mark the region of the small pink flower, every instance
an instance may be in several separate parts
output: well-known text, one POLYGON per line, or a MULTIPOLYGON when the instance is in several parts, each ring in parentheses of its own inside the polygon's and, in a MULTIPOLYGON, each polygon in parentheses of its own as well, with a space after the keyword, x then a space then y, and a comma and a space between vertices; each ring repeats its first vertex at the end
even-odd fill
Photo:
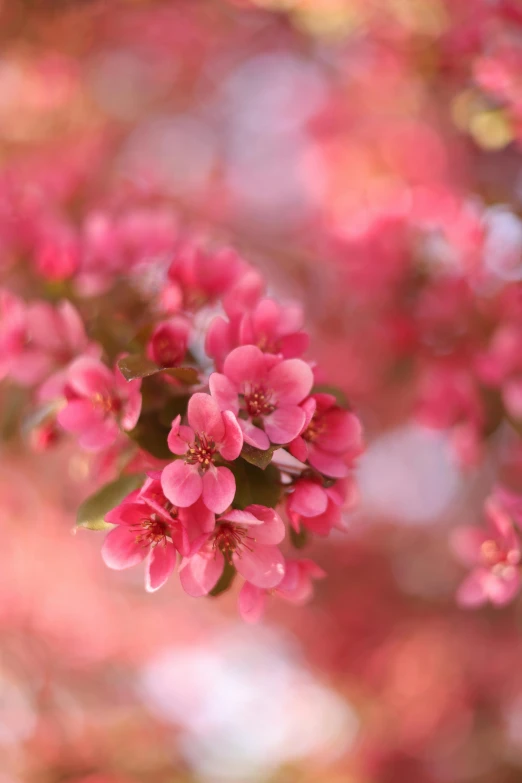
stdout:
POLYGON ((141 490, 133 492, 117 507, 106 516, 106 521, 116 525, 114 529, 108 533, 102 548, 102 557, 107 566, 116 570, 128 568, 146 559, 145 583, 147 592, 155 591, 165 583, 175 566, 177 550, 186 555, 190 554, 194 546, 199 546, 200 540, 205 540, 214 525, 214 516, 200 500, 190 508, 178 509, 168 502, 162 492, 158 474, 149 477, 141 490))
POLYGON ((178 316, 165 321, 161 322, 156 326, 148 343, 147 348, 147 354, 148 358, 155 362, 161 367, 174 367, 180 364, 186 354, 190 330, 190 325, 187 319, 178 316))
POLYGON ((462 562, 473 569, 457 591, 457 600, 460 605, 467 607, 479 606, 489 601, 496 605, 502 605, 511 601, 519 591, 521 582, 519 566, 521 558, 521 550, 520 543, 510 519, 491 499, 485 507, 489 526, 486 530, 475 527, 462 527, 455 530, 452 539, 453 549, 462 562))
POLYGON ((309 344, 309 336, 302 330, 303 316, 300 306, 282 306, 271 299, 261 299, 252 310, 231 316, 229 321, 217 315, 208 328, 205 345, 205 352, 213 358, 218 369, 222 369, 225 358, 231 350, 241 345, 257 345, 263 352, 281 355, 284 358, 296 358, 302 356, 309 344))
POLYGON ((289 446, 289 451, 298 459, 309 464, 324 475, 335 478, 342 478, 348 474, 347 460, 352 460, 363 451, 362 428, 360 421, 356 415, 340 408, 332 394, 314 394, 302 404, 306 417, 305 424, 301 433, 289 446))
POLYGON ((285 575, 279 584, 272 590, 267 590, 256 586, 250 582, 246 581, 241 589, 238 600, 238 609, 243 620, 249 623, 256 623, 263 616, 268 596, 272 594, 297 605, 305 604, 313 596, 313 586, 312 579, 320 579, 325 577, 326 573, 314 561, 307 559, 285 559, 285 575))
POLYGON ((201 549, 190 557, 183 560, 180 569, 180 580, 185 592, 194 597, 206 595, 213 589, 222 573, 226 560, 235 566, 239 574, 254 585, 261 588, 273 588, 280 583, 284 575, 284 559, 277 545, 282 541, 285 535, 285 527, 283 521, 273 509, 258 505, 252 505, 243 510, 231 510, 216 520, 216 526, 201 549))
POLYGON ((181 425, 179 415, 174 421, 168 439, 170 451, 183 457, 173 462, 163 470, 162 485, 166 496, 177 506, 183 507, 190 506, 201 496, 208 508, 216 513, 222 513, 231 503, 235 494, 235 479, 231 471, 224 466, 216 467, 215 462, 216 456, 220 455, 224 460, 234 460, 239 456, 243 443, 243 436, 235 415, 228 411, 222 413, 217 404, 209 394, 195 393, 189 400, 187 415, 189 426, 181 425))
POLYGON ((221 410, 230 411, 238 415, 245 442, 260 449, 267 449, 271 443, 284 444, 293 440, 302 430, 306 417, 300 404, 309 393, 313 383, 313 375, 309 366, 300 359, 278 360, 275 356, 263 354, 257 346, 243 346, 233 350, 225 359, 223 373, 213 373, 209 378, 210 391, 221 410))
POLYGON ((301 478, 295 482, 294 489, 287 499, 287 510, 290 521, 295 530, 299 531, 301 526, 320 536, 327 536, 334 527, 342 530, 346 527, 343 517, 343 511, 348 511, 356 505, 357 499, 357 487, 354 480, 350 478, 336 481, 333 485, 325 488, 317 479, 301 478))
POLYGON ((67 373, 65 392, 67 403, 58 413, 58 422, 67 431, 79 435, 79 444, 88 451, 97 451, 105 448, 115 443, 120 427, 128 432, 136 426, 141 410, 140 380, 126 381, 117 367, 113 372, 100 361, 89 357, 80 357, 69 366, 67 373))

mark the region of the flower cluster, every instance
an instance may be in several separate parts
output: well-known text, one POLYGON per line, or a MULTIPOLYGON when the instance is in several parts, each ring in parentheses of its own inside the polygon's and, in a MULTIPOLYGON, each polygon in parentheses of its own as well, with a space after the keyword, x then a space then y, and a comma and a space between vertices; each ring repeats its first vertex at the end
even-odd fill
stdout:
MULTIPOLYGON (((228 588, 237 573, 244 579, 239 598, 239 611, 249 622, 259 618, 268 593, 299 603, 311 596, 312 580, 324 576, 323 570, 309 559, 292 556, 292 544, 302 547, 309 532, 323 536, 346 525, 343 511, 352 507, 356 493, 351 470, 363 447, 360 421, 335 392, 316 383, 317 368, 303 357, 309 343, 299 306, 282 304, 266 296, 262 276, 231 250, 215 251, 199 242, 179 241, 170 263, 156 263, 154 294, 137 274, 120 310, 99 341, 89 338, 96 298, 75 295, 76 302, 26 302, 9 291, 2 291, 0 330, 3 375, 33 390, 37 436, 32 440, 44 449, 71 433, 83 450, 105 455, 109 465, 126 464, 125 472, 81 506, 78 523, 87 528, 111 527, 101 550, 106 565, 119 571, 145 560, 145 589, 155 591, 176 571, 183 589, 191 596, 214 595, 228 588), (133 323, 136 304, 145 300, 145 317, 133 323)), ((85 276, 82 266, 70 279, 74 291, 85 276)))

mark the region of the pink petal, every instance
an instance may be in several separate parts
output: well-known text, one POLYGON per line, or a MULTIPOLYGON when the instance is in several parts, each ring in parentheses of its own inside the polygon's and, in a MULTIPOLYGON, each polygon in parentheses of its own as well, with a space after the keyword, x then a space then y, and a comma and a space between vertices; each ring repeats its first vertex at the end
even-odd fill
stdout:
POLYGON ((288 503, 290 510, 303 516, 308 517, 313 517, 325 513, 328 503, 328 497, 323 488, 318 483, 304 479, 297 482, 294 491, 290 497, 288 503))
POLYGON ((487 601, 487 595, 485 589, 484 577, 487 577, 487 573, 482 569, 477 569, 470 574, 462 583, 458 589, 456 595, 456 601, 460 606, 472 608, 482 605, 487 601))
POLYGON ((238 601, 238 607, 241 618, 246 622, 253 624, 258 622, 261 618, 264 612, 266 604, 266 592, 248 582, 245 582, 239 594, 238 601))
POLYGON ((305 419, 305 414, 300 407, 290 406, 280 406, 272 413, 264 418, 264 424, 266 433, 272 443, 281 444, 288 443, 298 436, 302 430, 305 419))
POLYGON ((279 349, 281 354, 286 358, 300 358, 307 350, 310 343, 310 336, 304 332, 297 332, 295 333, 283 336, 279 341, 279 349))
POLYGON ((512 567, 511 576, 503 575, 501 578, 491 573, 485 584, 487 596, 493 605, 500 606, 505 605, 514 599, 518 593, 520 589, 521 578, 517 568, 512 567))
POLYGON ((225 467, 217 467, 212 466, 203 476, 203 500, 206 506, 212 511, 219 514, 225 511, 234 499, 236 488, 235 478, 231 471, 225 467))
POLYGON ((243 433, 235 415, 230 411, 226 411, 222 414, 225 431, 219 450, 222 457, 226 460, 235 460, 240 454, 243 444, 243 433))
POLYGON ((229 410, 235 414, 239 412, 239 405, 237 389, 226 376, 219 373, 211 373, 209 380, 209 387, 212 396, 216 401, 221 411, 229 410))
POLYGON ((140 417, 142 405, 142 399, 139 382, 132 381, 133 384, 138 383, 137 387, 130 390, 130 394, 126 404, 125 404, 121 421, 121 425, 124 430, 127 431, 134 429, 140 417))
POLYGON ((213 512, 208 509, 201 498, 195 504, 187 508, 180 509, 179 514, 179 520, 184 526, 194 531, 197 535, 211 532, 215 526, 215 516, 213 512))
POLYGON ((481 547, 488 537, 486 531, 482 528, 470 526, 461 526, 452 531, 450 538, 451 547, 453 551, 463 564, 469 567, 475 566, 481 559, 481 547))
POLYGON ((268 298, 260 301, 251 315, 254 332, 256 336, 265 336, 270 338, 275 334, 279 324, 281 309, 279 305, 273 300, 268 298))
POLYGON ((306 462, 308 458, 308 451, 309 451, 307 443, 300 435, 289 444, 288 451, 297 459, 302 462, 306 462))
POLYGON ((250 345, 239 347, 233 350, 226 358, 224 362, 224 373, 237 387, 241 387, 245 383, 261 383, 265 378, 265 361, 264 356, 260 349, 255 346, 250 345))
POLYGON ((103 419, 100 413, 95 411, 90 401, 81 399, 83 400, 74 400, 70 402, 57 413, 57 421, 66 431, 76 433, 81 432, 90 428, 99 426, 103 419))
POLYGON ((242 526, 259 526, 263 525, 263 520, 254 515, 250 510, 231 509, 219 517, 218 521, 220 522, 224 521, 233 523, 242 526))
POLYGON ((194 393, 190 399, 188 405, 188 419, 190 427, 197 433, 206 433, 217 443, 221 442, 225 433, 225 428, 219 405, 209 394, 201 393, 194 393))
POLYGON ((230 323, 220 316, 218 316, 213 319, 208 328, 205 341, 205 353, 212 358, 213 358, 217 365, 221 367, 224 357, 232 350, 231 329, 230 323))
POLYGON ((357 416, 346 411, 339 410, 335 410, 330 412, 325 413, 323 421, 325 426, 325 430, 320 436, 317 441, 318 446, 325 451, 337 453, 341 453, 349 450, 359 452, 362 450, 362 426, 360 421, 357 416))
POLYGON ((262 521, 262 525, 255 527, 251 534, 257 544, 264 545, 275 545, 280 543, 285 537, 286 529, 283 521, 274 509, 255 504, 247 507, 246 512, 249 512, 262 521))
POLYGON ((144 503, 135 502, 139 491, 135 491, 125 499, 125 501, 107 513, 104 518, 106 522, 113 524, 128 526, 141 525, 142 520, 148 518, 151 512, 150 508, 144 503))
POLYGON ((119 430, 117 425, 113 418, 108 418, 97 424, 98 425, 81 433, 78 442, 83 449, 94 452, 99 451, 113 444, 117 440, 119 430))
POLYGON ((153 592, 161 587, 165 583, 175 567, 176 561, 176 551, 172 543, 167 541, 165 545, 160 544, 151 548, 147 562, 145 572, 145 586, 147 592, 153 592))
POLYGON ((68 382, 74 392, 81 396, 90 397, 96 394, 100 394, 104 396, 112 392, 115 384, 114 376, 108 368, 98 360, 87 357, 81 357, 73 362, 69 367, 68 378, 68 382))
POLYGON ((193 505, 200 496, 203 488, 202 480, 199 474, 197 466, 187 464, 182 460, 176 460, 163 469, 161 479, 161 483, 164 494, 175 506, 182 507, 187 507, 193 505))
POLYGON ((255 586, 266 589, 276 587, 281 581, 284 575, 284 558, 277 546, 268 546, 256 545, 252 552, 243 547, 240 552, 235 552, 232 556, 233 561, 239 574, 255 586))
POLYGON ((172 423, 172 427, 167 440, 168 446, 171 452, 178 455, 182 455, 186 453, 188 446, 194 439, 194 433, 192 428, 180 425, 181 417, 179 414, 172 423))
POLYGON ((264 450, 268 449, 270 445, 270 441, 266 433, 249 421, 247 421, 240 419, 239 424, 243 433, 244 442, 245 442, 259 449, 264 450))
POLYGON ((216 584, 222 574, 224 566, 224 557, 220 550, 200 551, 188 558, 183 559, 179 571, 180 583, 187 594, 193 597, 200 597, 208 594, 216 584))
POLYGON ((121 570, 130 567, 139 563, 144 559, 148 552, 148 548, 143 546, 143 542, 136 542, 136 534, 127 527, 117 527, 109 532, 104 541, 101 550, 102 557, 106 565, 110 568, 116 570, 121 570))
POLYGON ((312 371, 308 365, 303 361, 299 359, 288 359, 281 362, 271 369, 268 374, 268 386, 273 389, 280 403, 288 405, 294 405, 300 403, 310 392, 314 381, 312 371))
POLYGON ((70 349, 78 352, 82 351, 87 342, 83 320, 75 307, 68 300, 64 300, 58 305, 58 310, 64 330, 64 336, 70 349))
POLYGON ((308 462, 318 471, 326 476, 334 478, 343 478, 347 476, 349 471, 348 467, 341 457, 326 452, 316 447, 312 447, 308 456, 308 462))

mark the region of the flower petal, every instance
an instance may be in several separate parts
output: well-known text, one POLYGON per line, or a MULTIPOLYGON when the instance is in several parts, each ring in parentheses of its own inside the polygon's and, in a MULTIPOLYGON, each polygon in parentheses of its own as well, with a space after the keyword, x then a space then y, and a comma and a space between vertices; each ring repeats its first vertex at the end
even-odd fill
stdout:
POLYGON ((258 622, 264 613, 266 602, 266 592, 248 582, 245 582, 239 594, 238 601, 238 607, 241 618, 248 623, 254 623, 258 622))
POLYGON ((209 387, 213 399, 215 399, 221 411, 229 410, 235 414, 239 412, 239 406, 237 389, 225 375, 218 373, 211 373, 209 380, 209 387))
POLYGON ((213 466, 203 475, 203 500, 206 506, 212 511, 219 514, 225 511, 232 502, 234 498, 236 489, 235 477, 229 469, 225 467, 220 467, 216 468, 213 466))
POLYGON ((274 390, 278 400, 282 403, 287 405, 298 404, 310 393, 313 383, 313 374, 311 368, 302 359, 288 359, 282 361, 270 370, 268 374, 268 386, 274 390))
POLYGON ((239 424, 243 433, 244 442, 257 448, 263 450, 270 448, 270 441, 267 434, 251 422, 240 419, 239 424))
POLYGON ((265 379, 265 370, 266 366, 264 356, 258 347, 251 345, 246 345, 234 349, 226 358, 224 362, 224 373, 230 381, 240 388, 245 382, 254 383, 259 383, 265 379))
POLYGON ((280 407, 264 419, 265 430, 271 442, 278 444, 283 444, 288 443, 298 436, 302 429, 305 419, 305 414, 302 409, 294 405, 280 407))
POLYGON ((151 548, 147 562, 145 572, 145 586, 147 592, 153 592, 160 588, 165 583, 175 567, 176 561, 176 551, 172 543, 167 541, 165 545, 160 544, 151 548))
POLYGON ((225 431, 219 450, 222 457, 226 460, 235 460, 240 454, 243 444, 243 433, 236 417, 231 411, 226 411, 222 414, 225 431))
POLYGON ((175 506, 182 507, 187 507, 192 505, 200 496, 202 492, 202 480, 199 474, 197 467, 186 464, 183 460, 176 460, 163 469, 161 479, 161 483, 164 494, 175 506))
POLYGON ((190 427, 197 433, 206 433, 217 443, 221 442, 225 433, 225 428, 219 405, 213 397, 208 394, 198 392, 192 395, 189 401, 187 414, 190 427))
POLYGON ((190 557, 183 560, 179 570, 180 583, 187 594, 193 597, 200 597, 208 594, 216 584, 222 574, 224 566, 224 557, 220 550, 206 550, 200 551, 190 557))
POLYGON ((315 481, 303 479, 297 481, 294 491, 289 498, 288 505, 291 511, 306 517, 313 517, 325 513, 328 503, 328 497, 325 491, 321 485, 315 481))
POLYGON ((243 547, 239 552, 235 552, 232 556, 233 561, 239 574, 255 586, 266 589, 276 587, 281 581, 284 575, 284 558, 277 546, 255 546, 253 552, 243 547))
POLYGON ((118 527, 108 533, 102 545, 101 552, 103 560, 108 567, 115 570, 121 570, 130 567, 139 563, 145 558, 148 552, 148 548, 141 542, 137 542, 135 532, 130 531, 128 527, 118 527))

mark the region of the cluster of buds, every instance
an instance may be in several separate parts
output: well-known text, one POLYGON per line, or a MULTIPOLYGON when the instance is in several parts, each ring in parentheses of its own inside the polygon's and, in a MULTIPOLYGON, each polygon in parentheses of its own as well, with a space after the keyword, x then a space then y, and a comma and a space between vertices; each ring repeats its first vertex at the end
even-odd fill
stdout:
POLYGON ((101 551, 107 567, 120 570, 145 561, 145 587, 154 592, 176 571, 183 589, 191 596, 215 595, 227 589, 237 573, 244 581, 239 596, 239 611, 248 622, 259 618, 269 593, 300 604, 312 594, 312 580, 325 574, 312 560, 296 556, 310 532, 323 537, 346 524, 344 512, 354 504, 356 493, 351 470, 363 447, 360 421, 337 391, 320 384, 320 371, 304 357, 309 341, 299 306, 281 304, 266 296, 261 275, 231 250, 212 251, 195 242, 179 244, 170 263, 156 265, 154 294, 136 276, 127 296, 145 302, 146 322, 133 323, 133 306, 116 314, 117 330, 96 323, 93 316, 100 299, 76 295, 76 302, 28 302, 8 291, 2 292, 0 330, 2 375, 33 390, 39 446, 45 448, 71 434, 83 450, 101 454, 124 467, 119 476, 81 505, 78 518, 81 527, 109 529, 101 551), (102 340, 91 339, 90 332, 105 335, 102 340))

